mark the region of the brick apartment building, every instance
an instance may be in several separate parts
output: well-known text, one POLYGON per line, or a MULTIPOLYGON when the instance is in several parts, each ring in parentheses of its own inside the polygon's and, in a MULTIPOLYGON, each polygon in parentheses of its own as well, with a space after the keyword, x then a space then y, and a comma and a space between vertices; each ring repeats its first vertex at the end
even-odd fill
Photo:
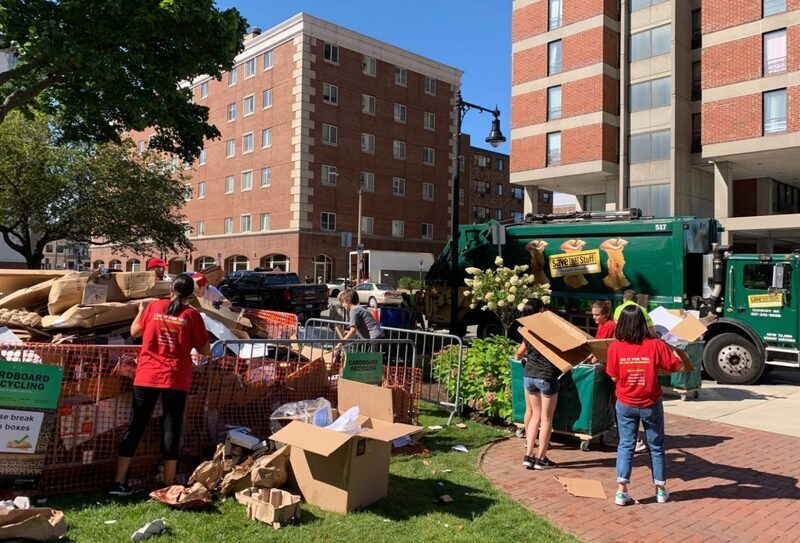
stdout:
MULTIPOLYGON (((206 77, 191 82, 196 102, 210 107, 210 122, 218 127, 223 137, 208 143, 192 170, 191 197, 185 207, 195 251, 185 255, 166 255, 172 273, 201 269, 220 262, 228 271, 258 267, 280 267, 306 276, 329 278, 347 275, 342 233, 351 231, 354 244, 358 227, 358 187, 363 188, 362 241, 366 249, 438 253, 449 238, 455 133, 454 100, 460 84, 461 71, 313 17, 300 14, 262 33, 256 30, 247 36, 244 51, 235 59, 236 67, 219 81, 206 77)), ((92 250, 92 262, 128 269, 141 265, 145 256, 115 255, 109 247, 92 250)), ((144 146, 148 133, 136 136, 144 146)))
POLYGON ((734 242, 737 250, 767 252, 795 249, 800 241, 800 93, 800 1, 794 0, 588 0, 577 2, 558 0, 514 0, 512 35, 512 139, 511 181, 526 188, 526 210, 535 209, 539 187, 577 195, 582 208, 592 210, 637 207, 654 216, 687 215, 718 218, 725 228, 724 241, 734 242))
MULTIPOLYGON (((459 200, 462 206, 460 224, 472 224, 485 222, 491 219, 508 222, 522 220, 523 212, 524 188, 510 184, 509 155, 486 149, 472 147, 470 135, 462 134, 461 147, 464 158, 460 194, 459 200)), ((543 190, 539 194, 539 211, 552 210, 552 192, 543 190)))

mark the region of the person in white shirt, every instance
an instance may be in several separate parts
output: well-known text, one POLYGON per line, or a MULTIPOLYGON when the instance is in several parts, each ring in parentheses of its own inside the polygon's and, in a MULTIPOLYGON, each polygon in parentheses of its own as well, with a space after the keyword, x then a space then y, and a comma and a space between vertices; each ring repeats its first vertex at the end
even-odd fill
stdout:
POLYGON ((196 294, 198 298, 202 298, 212 303, 219 303, 228 308, 232 306, 231 302, 214 286, 209 284, 208 279, 201 273, 196 273, 192 276, 197 287, 196 294))

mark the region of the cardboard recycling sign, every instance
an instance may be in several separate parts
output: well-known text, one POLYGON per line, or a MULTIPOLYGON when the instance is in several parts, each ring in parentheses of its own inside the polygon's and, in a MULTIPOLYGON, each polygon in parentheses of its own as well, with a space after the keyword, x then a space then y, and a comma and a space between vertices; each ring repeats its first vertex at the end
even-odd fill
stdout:
POLYGON ((0 453, 22 453, 33 454, 36 449, 44 415, 42 412, 34 412, 0 409, 0 453))

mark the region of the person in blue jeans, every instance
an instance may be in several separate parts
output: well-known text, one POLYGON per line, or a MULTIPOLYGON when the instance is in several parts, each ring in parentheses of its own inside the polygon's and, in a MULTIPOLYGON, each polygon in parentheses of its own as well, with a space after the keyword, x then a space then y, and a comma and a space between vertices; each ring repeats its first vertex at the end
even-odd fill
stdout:
MULTIPOLYGON (((526 392, 526 417, 528 421, 526 429, 526 453, 523 459, 523 464, 527 469, 543 470, 557 467, 557 464, 549 460, 546 455, 548 449, 553 427, 553 417, 558 398, 560 370, 551 363, 524 339, 516 353, 516 358, 522 361, 524 368, 524 385, 526 392), (539 450, 535 452, 537 435, 539 439, 539 450)), ((523 317, 547 310, 540 299, 528 300, 523 309, 523 317)))
POLYGON ((635 304, 622 308, 615 332, 615 340, 609 346, 605 371, 615 383, 616 409, 619 438, 616 466, 616 480, 619 486, 615 496, 615 503, 621 506, 628 505, 633 502, 628 491, 632 469, 631 465, 635 450, 637 434, 640 422, 644 425, 646 440, 650 451, 652 475, 658 503, 665 503, 670 498, 666 486, 666 477, 664 443, 664 416, 662 400, 662 390, 658 382, 658 369, 675 372, 683 365, 680 359, 664 342, 649 335, 646 321, 641 310, 635 304))

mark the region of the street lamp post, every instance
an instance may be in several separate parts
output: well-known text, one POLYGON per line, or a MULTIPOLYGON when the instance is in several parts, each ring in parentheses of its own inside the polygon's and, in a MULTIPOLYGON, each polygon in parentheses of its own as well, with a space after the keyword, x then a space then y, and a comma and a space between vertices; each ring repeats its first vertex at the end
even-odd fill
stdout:
MULTIPOLYGON (((349 177, 348 177, 337 172, 334 173, 335 179, 343 178, 352 183, 357 192, 358 196, 357 234, 357 251, 361 246, 362 214, 362 196, 363 188, 360 183, 357 183, 349 177)), ((360 254, 357 253, 357 264, 356 269, 357 273, 356 280, 356 284, 361 279, 361 259, 360 254)), ((345 264, 347 269, 349 262, 345 264)), ((349 259, 349 252, 348 254, 348 261, 349 259)))
POLYGON ((460 275, 458 271, 459 261, 459 211, 460 203, 459 199, 460 187, 462 122, 466 112, 473 109, 483 112, 489 113, 493 115, 490 134, 486 137, 485 141, 494 147, 497 147, 506 140, 500 129, 499 117, 500 113, 499 109, 489 109, 467 102, 462 99, 460 91, 458 91, 455 107, 458 113, 457 118, 456 143, 456 164, 453 185, 453 193, 452 200, 453 204, 452 217, 451 250, 451 299, 450 332, 455 334, 458 324, 458 310, 459 306, 458 293, 460 275))

